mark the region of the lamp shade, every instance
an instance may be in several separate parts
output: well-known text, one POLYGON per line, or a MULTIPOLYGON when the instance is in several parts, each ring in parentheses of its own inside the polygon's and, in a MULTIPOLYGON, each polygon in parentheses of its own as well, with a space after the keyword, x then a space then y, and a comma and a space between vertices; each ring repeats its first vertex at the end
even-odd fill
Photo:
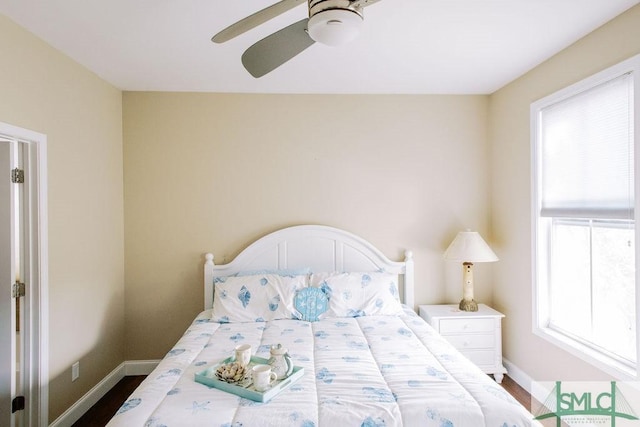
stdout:
POLYGON ((467 230, 459 232, 444 254, 444 259, 450 261, 473 262, 493 262, 498 261, 498 258, 488 245, 483 239, 478 232, 467 230))

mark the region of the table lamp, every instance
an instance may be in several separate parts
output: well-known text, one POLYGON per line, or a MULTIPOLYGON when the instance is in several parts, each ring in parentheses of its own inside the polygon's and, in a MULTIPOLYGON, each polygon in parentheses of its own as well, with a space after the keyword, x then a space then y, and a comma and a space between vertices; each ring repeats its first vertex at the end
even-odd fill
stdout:
POLYGON ((459 232, 444 254, 444 259, 450 261, 457 261, 463 263, 463 298, 460 302, 459 309, 463 311, 478 311, 478 305, 474 299, 473 282, 473 273, 472 268, 474 262, 493 262, 498 261, 498 258, 478 232, 474 232, 469 229, 459 232))

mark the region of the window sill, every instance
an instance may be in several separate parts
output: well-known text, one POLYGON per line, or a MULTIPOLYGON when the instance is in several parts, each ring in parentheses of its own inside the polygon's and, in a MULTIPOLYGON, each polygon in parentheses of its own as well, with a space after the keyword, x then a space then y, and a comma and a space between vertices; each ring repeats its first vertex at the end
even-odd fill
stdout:
POLYGON ((534 327, 534 334, 548 341, 573 355, 603 371, 617 379, 623 381, 634 381, 639 379, 637 370, 605 354, 572 339, 549 328, 534 327))

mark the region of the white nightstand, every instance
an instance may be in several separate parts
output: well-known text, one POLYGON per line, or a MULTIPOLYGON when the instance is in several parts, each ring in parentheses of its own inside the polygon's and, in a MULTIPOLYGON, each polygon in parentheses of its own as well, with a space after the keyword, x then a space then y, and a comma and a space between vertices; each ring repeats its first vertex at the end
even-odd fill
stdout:
POLYGON ((478 312, 459 311, 457 304, 452 305, 419 305, 419 314, 446 339, 464 355, 482 369, 485 373, 492 374, 497 382, 501 384, 504 374, 507 372, 502 363, 502 351, 501 320, 505 315, 483 304, 478 304, 478 312))

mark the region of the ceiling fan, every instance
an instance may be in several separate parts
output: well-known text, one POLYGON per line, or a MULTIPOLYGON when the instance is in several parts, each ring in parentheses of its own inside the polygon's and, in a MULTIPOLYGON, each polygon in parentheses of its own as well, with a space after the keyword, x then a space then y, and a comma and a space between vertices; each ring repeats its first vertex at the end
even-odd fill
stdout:
POLYGON ((213 36, 211 40, 216 43, 223 43, 260 25, 303 3, 308 3, 308 17, 292 24, 266 37, 249 47, 242 55, 242 62, 246 70, 254 77, 259 78, 274 70, 312 45, 317 42, 332 46, 343 44, 353 39, 359 34, 363 21, 363 8, 381 0, 282 0, 277 3, 263 9, 231 25, 213 36))

